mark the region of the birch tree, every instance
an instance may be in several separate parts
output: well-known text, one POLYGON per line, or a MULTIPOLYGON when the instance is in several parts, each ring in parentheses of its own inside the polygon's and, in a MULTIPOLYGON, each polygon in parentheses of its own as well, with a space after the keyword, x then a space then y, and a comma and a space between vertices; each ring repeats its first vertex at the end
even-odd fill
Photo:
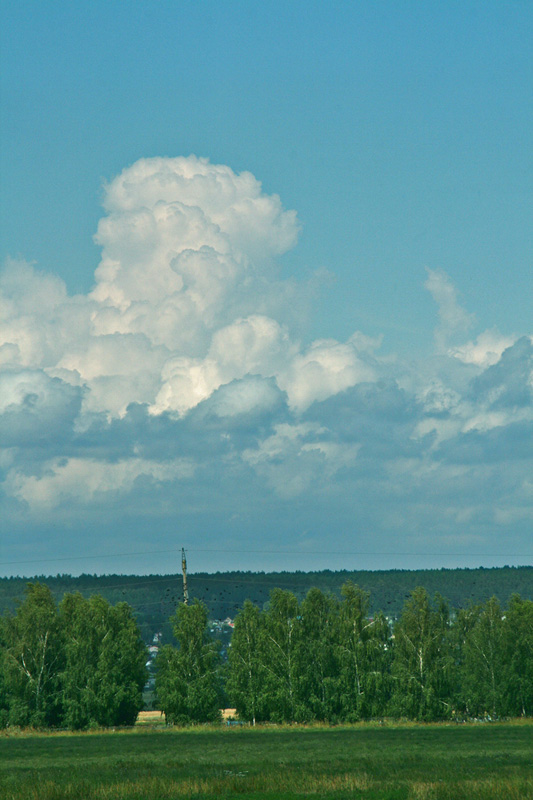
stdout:
POLYGON ((52 595, 48 587, 39 583, 31 583, 27 586, 25 598, 14 616, 5 618, 3 628, 3 662, 5 703, 8 707, 8 722, 13 725, 43 727, 59 724, 62 712, 61 703, 60 674, 63 663, 63 639, 56 606, 52 595))
POLYGON ((214 722, 220 719, 220 707, 222 699, 219 644, 209 639, 208 626, 208 610, 204 604, 196 600, 190 605, 180 604, 174 616, 171 620, 178 645, 177 649, 169 645, 163 647, 157 659, 156 690, 159 706, 164 713, 167 721, 173 724, 187 724, 207 722, 214 722))
POLYGON ((147 675, 145 665, 147 652, 130 607, 124 602, 112 607, 103 597, 96 595, 86 600, 79 593, 65 595, 60 605, 60 615, 64 633, 64 667, 62 679, 65 724, 72 729, 80 729, 92 726, 104 726, 133 725, 143 704, 142 691, 147 675))
POLYGON ((299 696, 300 662, 302 635, 301 615, 298 600, 292 592, 275 588, 271 593, 268 607, 265 614, 263 661, 266 671, 266 702, 270 712, 270 718, 275 722, 296 721, 304 721, 307 715, 307 711, 299 696))
POLYGON ((504 656, 506 672, 505 686, 507 713, 518 716, 533 716, 533 601, 522 599, 517 595, 512 595, 504 621, 504 656))
POLYGON ((369 593, 350 582, 343 586, 342 593, 343 599, 340 610, 340 628, 339 647, 341 666, 341 693, 344 718, 351 721, 369 717, 382 715, 388 698, 390 647, 388 625, 382 614, 369 617, 369 593))
POLYGON ((394 692, 391 701, 391 712, 397 716, 405 716, 412 719, 427 720, 445 718, 451 715, 452 709, 450 699, 452 663, 449 633, 449 611, 446 602, 438 595, 435 600, 436 608, 432 608, 427 591, 421 587, 417 587, 406 601, 400 620, 394 628, 394 657, 393 668, 394 692))
POLYGON ((463 693, 469 715, 482 716, 499 716, 505 713, 505 699, 506 689, 505 685, 508 675, 505 663, 505 636, 503 614, 499 601, 493 597, 484 604, 476 606, 470 610, 471 620, 468 633, 465 639, 463 651, 462 678, 463 693))
POLYGON ((265 707, 265 687, 268 675, 264 661, 265 649, 265 630, 263 617, 258 608, 247 599, 236 618, 228 657, 229 675, 226 690, 231 702, 234 703, 240 718, 254 724, 268 718, 268 713, 265 707))
POLYGON ((317 588, 312 588, 301 604, 302 632, 302 642, 299 659, 300 669, 300 695, 308 710, 308 715, 313 719, 333 721, 340 720, 343 712, 339 689, 339 675, 340 667, 338 647, 339 629, 339 603, 336 597, 324 593, 317 588))

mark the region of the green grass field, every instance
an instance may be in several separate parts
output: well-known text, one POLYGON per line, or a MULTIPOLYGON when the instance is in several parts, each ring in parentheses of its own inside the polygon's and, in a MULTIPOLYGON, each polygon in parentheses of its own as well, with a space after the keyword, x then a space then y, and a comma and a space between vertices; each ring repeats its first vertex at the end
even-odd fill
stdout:
POLYGON ((349 727, 176 729, 141 727, 128 731, 63 734, 0 734, 0 797, 5 800, 169 800, 173 798, 253 798, 286 799, 307 797, 337 800, 348 798, 399 800, 434 798, 438 800, 515 800, 533 797, 533 722, 460 725, 385 725, 363 724, 349 727))

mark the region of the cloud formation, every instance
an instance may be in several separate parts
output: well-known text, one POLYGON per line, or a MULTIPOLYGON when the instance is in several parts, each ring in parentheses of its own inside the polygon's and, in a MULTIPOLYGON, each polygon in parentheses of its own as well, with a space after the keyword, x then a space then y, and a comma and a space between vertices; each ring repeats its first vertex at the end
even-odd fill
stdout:
POLYGON ((427 268, 427 278, 425 286, 431 294, 438 307, 439 323, 435 331, 436 344, 439 350, 446 350, 452 342, 457 339, 461 340, 474 324, 475 318, 460 305, 457 291, 446 274, 440 270, 434 270, 427 268))
POLYGON ((344 342, 326 338, 303 344, 297 333, 301 302, 309 287, 280 277, 277 258, 296 244, 300 227, 295 212, 284 209, 278 196, 265 194, 254 176, 192 157, 141 159, 105 186, 104 210, 95 238, 103 253, 90 294, 70 296, 62 280, 20 260, 9 260, 0 274, 0 487, 6 511, 4 525, 95 517, 95 506, 163 519, 223 514, 234 520, 236 508, 260 537, 266 514, 288 513, 286 525, 316 530, 328 513, 348 538, 361 528, 384 543, 390 534, 455 544, 459 530, 478 545, 495 529, 505 528, 513 543, 531 523, 533 456, 533 339, 487 330, 470 339, 475 317, 461 306, 450 278, 440 270, 428 270, 426 286, 438 306, 434 358, 406 363, 381 352, 382 344, 357 331, 344 342))

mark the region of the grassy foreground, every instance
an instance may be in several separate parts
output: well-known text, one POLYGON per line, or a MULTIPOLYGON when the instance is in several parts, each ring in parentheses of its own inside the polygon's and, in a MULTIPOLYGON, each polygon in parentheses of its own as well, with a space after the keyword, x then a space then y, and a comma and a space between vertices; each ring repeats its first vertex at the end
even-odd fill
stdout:
POLYGON ((141 727, 128 731, 75 734, 0 734, 0 797, 6 800, 171 800, 175 798, 253 798, 286 799, 308 797, 332 800, 357 797, 366 800, 486 800, 533 798, 533 722, 462 725, 362 725, 332 728, 238 728, 181 730, 141 727))

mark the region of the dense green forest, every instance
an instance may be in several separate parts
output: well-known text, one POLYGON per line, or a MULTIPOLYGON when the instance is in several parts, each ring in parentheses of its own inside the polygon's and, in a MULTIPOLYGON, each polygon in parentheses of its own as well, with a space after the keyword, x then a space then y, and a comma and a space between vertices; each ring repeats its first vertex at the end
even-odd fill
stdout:
MULTIPOLYGON (((518 567, 423 570, 285 572, 242 572, 194 573, 189 575, 189 595, 205 603, 211 619, 233 618, 247 598, 262 609, 273 588, 290 589, 300 601, 313 586, 338 596, 344 583, 351 581, 370 593, 370 614, 379 611, 394 619, 400 615, 407 595, 418 586, 424 586, 431 597, 437 592, 448 600, 453 609, 467 608, 470 604, 484 602, 494 595, 504 606, 514 592, 526 599, 533 599, 533 566, 518 567)), ((76 577, 65 575, 0 579, 0 614, 14 610, 22 598, 27 581, 45 582, 57 602, 67 593, 80 592, 84 598, 98 593, 112 604, 125 601, 133 608, 144 642, 150 643, 155 632, 163 632, 163 642, 174 642, 172 629, 168 621, 182 598, 182 574, 141 576, 131 575, 83 575, 76 577)))

